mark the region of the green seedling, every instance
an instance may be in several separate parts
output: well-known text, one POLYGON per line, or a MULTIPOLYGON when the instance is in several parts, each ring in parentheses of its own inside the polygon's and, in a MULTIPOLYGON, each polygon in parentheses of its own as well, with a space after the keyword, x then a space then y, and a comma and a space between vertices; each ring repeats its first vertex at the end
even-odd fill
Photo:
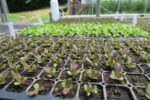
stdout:
POLYGON ((34 65, 29 65, 25 62, 21 61, 21 63, 23 66, 26 71, 27 69, 27 72, 32 73, 36 71, 37 70, 37 66, 33 64, 34 65))
POLYGON ((142 61, 147 62, 150 60, 150 55, 143 51, 143 52, 140 53, 140 57, 142 61))
POLYGON ((101 72, 95 70, 89 69, 88 68, 85 72, 88 77, 92 79, 98 79, 98 76, 102 75, 101 74, 101 72))
POLYGON ((145 96, 146 96, 148 100, 150 100, 150 83, 147 83, 146 86, 146 92, 145 96))
POLYGON ((106 66, 109 68, 113 69, 115 65, 115 61, 110 59, 111 60, 106 60, 106 66))
POLYGON ((136 67, 136 63, 134 63, 132 58, 130 57, 128 57, 127 62, 127 68, 132 69, 136 67))
POLYGON ((83 87, 84 91, 86 92, 87 96, 91 96, 91 94, 98 93, 98 90, 96 85, 93 85, 93 86, 90 84, 84 84, 83 87))
POLYGON ((6 77, 2 74, 0 74, 0 85, 3 85, 6 81, 6 77))
POLYGON ((28 95, 32 96, 37 95, 37 94, 45 89, 43 84, 39 83, 35 83, 33 86, 34 90, 33 91, 29 91, 28 95))
POLYGON ((71 76, 75 77, 76 76, 80 73, 80 70, 76 69, 78 68, 78 64, 75 62, 74 61, 71 65, 70 70, 67 71, 67 73, 71 76))
POLYGON ((15 80, 14 85, 19 86, 25 84, 26 80, 27 82, 27 77, 21 76, 18 72, 11 70, 11 74, 14 80, 15 80))
POLYGON ((57 72, 55 68, 44 67, 44 71, 46 72, 48 77, 51 78, 56 76, 57 72))
POLYGON ((69 81, 67 80, 62 82, 61 81, 61 85, 63 89, 63 94, 65 95, 69 93, 72 88, 73 90, 74 85, 69 81))
POLYGON ((150 68, 150 63, 147 63, 148 68, 150 68))
POLYGON ((114 70, 111 72, 110 77, 110 78, 114 80, 123 81, 124 79, 123 74, 121 72, 121 65, 117 63, 114 70))
POLYGON ((93 67, 97 67, 98 65, 97 61, 96 60, 96 59, 91 56, 92 59, 91 59, 88 57, 85 58, 85 62, 86 61, 93 67))

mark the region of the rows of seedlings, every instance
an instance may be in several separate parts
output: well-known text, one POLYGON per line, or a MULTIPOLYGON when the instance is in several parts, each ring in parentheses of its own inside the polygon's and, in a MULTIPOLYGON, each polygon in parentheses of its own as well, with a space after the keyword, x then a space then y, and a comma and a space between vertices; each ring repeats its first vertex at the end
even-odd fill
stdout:
POLYGON ((20 99, 19 96, 23 94, 22 98, 29 99, 33 99, 42 97, 54 99, 75 99, 86 100, 87 98, 90 100, 148 100, 150 99, 150 38, 143 38, 139 40, 131 39, 125 39, 121 40, 117 39, 111 39, 107 40, 103 39, 96 39, 90 38, 86 39, 82 38, 63 38, 40 36, 42 37, 19 37, 15 39, 4 40, 1 44, 0 53, 0 98, 4 97, 14 99, 20 99), (14 92, 15 96, 12 98, 11 96, 14 92), (3 94, 7 92, 7 96, 3 94))
POLYGON ((107 38, 114 37, 112 38, 121 37, 128 38, 132 37, 136 38, 143 37, 149 37, 149 33, 145 31, 144 30, 137 27, 136 26, 134 27, 128 24, 114 23, 112 24, 108 23, 104 24, 98 23, 72 23, 68 24, 52 24, 39 26, 35 26, 30 28, 26 28, 22 29, 19 35, 25 35, 40 36, 44 35, 53 36, 58 36, 63 37, 61 36, 70 37, 97 37, 95 38, 103 37, 107 38))
MULTIPOLYGON (((73 23, 102 23, 100 24, 105 23, 121 23, 119 22, 124 23, 132 24, 133 22, 133 18, 124 18, 124 20, 120 20, 120 18, 116 19, 112 17, 102 18, 98 18, 92 17, 94 18, 75 18, 77 19, 71 18, 65 18, 60 20, 60 21, 54 23, 59 23, 64 24, 64 23, 68 24, 73 23)), ((137 26, 143 29, 148 32, 150 32, 150 18, 142 17, 138 17, 138 19, 137 26)))

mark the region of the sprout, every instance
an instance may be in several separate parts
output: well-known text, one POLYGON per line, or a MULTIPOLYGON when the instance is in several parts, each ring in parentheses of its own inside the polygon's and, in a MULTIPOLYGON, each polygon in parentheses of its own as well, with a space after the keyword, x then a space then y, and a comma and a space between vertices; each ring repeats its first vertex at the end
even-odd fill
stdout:
POLYGON ((73 90, 73 86, 75 86, 71 83, 69 82, 71 81, 65 80, 67 81, 63 81, 61 84, 61 85, 63 89, 63 94, 65 94, 65 95, 69 93, 72 88, 73 90))
POLYGON ((27 62, 29 60, 29 56, 25 55, 25 56, 20 58, 21 61, 27 62))
POLYGON ((146 92, 145 96, 146 96, 148 100, 150 100, 150 83, 147 83, 146 86, 146 92))
POLYGON ((51 78, 56 76, 57 71, 56 70, 55 68, 44 67, 45 72, 49 75, 46 75, 51 78))
POLYGON ((5 77, 3 74, 0 74, 0 85, 4 84, 6 82, 5 77))
POLYGON ((150 55, 143 51, 143 52, 140 53, 140 57, 142 61, 148 62, 150 59, 150 55))
POLYGON ((95 58, 96 57, 91 55, 91 57, 90 55, 91 59, 88 57, 85 58, 85 62, 86 61, 93 67, 97 67, 98 66, 97 59, 95 58))
POLYGON ((127 66, 130 70, 131 69, 136 67, 136 63, 134 63, 131 57, 128 57, 127 62, 127 66))
POLYGON ((107 67, 112 69, 112 67, 113 69, 115 65, 115 61, 110 59, 111 60, 107 60, 106 65, 107 67))
POLYGON ((115 68, 110 75, 111 80, 112 79, 121 81, 124 80, 123 74, 121 72, 121 68, 120 64, 117 63, 115 67, 115 68))
POLYGON ((147 63, 147 65, 150 69, 150 63, 147 63))
POLYGON ((87 71, 86 69, 86 73, 89 78, 94 79, 98 79, 98 76, 101 75, 101 72, 95 70, 93 71, 92 69, 88 69, 87 71))
POLYGON ((11 69, 11 74, 14 80, 15 80, 14 85, 18 86, 19 85, 25 84, 26 80, 27 82, 27 77, 24 77, 19 74, 19 73, 12 70, 11 69))
POLYGON ((83 88, 84 90, 87 94, 87 96, 89 96, 94 93, 98 93, 98 90, 96 85, 92 86, 91 84, 84 84, 83 88))
POLYGON ((33 86, 34 90, 33 91, 29 91, 28 95, 29 94, 31 96, 37 95, 37 94, 43 90, 44 90, 44 85, 40 83, 35 83, 33 86))
POLYGON ((80 72, 81 71, 77 70, 78 64, 75 62, 74 61, 71 65, 70 71, 69 69, 67 72, 68 74, 74 77, 78 75, 80 72))
POLYGON ((36 65, 29 65, 25 62, 21 61, 22 66, 23 64, 24 69, 31 73, 35 72, 37 68, 36 65))

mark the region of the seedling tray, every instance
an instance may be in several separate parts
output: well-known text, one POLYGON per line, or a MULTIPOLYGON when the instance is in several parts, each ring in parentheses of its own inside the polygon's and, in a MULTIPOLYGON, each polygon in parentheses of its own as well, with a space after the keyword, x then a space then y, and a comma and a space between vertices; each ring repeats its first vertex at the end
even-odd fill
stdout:
MULTIPOLYGON (((9 47, 0 48, 1 54, 10 55, 17 57, 11 61, 17 65, 20 65, 20 57, 27 55, 29 56, 28 64, 35 64, 38 68, 37 72, 32 75, 27 75, 26 70, 20 67, 20 74, 23 76, 27 76, 29 81, 26 84, 24 89, 16 91, 18 88, 12 88, 14 80, 12 78, 9 67, 0 71, 1 73, 5 74, 8 79, 5 85, 0 85, 0 100, 7 100, 11 99, 18 100, 42 100, 40 99, 47 100, 59 100, 63 99, 72 100, 84 100, 88 98, 90 100, 121 100, 119 99, 126 100, 146 100, 145 94, 145 84, 150 82, 150 69, 145 65, 150 62, 141 61, 140 56, 135 53, 132 46, 127 43, 139 44, 138 46, 142 48, 148 54, 150 54, 149 50, 144 49, 143 43, 148 43, 145 45, 150 46, 147 41, 150 39, 141 39, 141 41, 135 41, 129 40, 128 42, 125 40, 105 40, 103 45, 103 40, 90 38, 86 39, 73 39, 55 38, 49 37, 45 38, 41 37, 40 40, 37 38, 31 39, 33 38, 21 38, 23 37, 15 39, 13 45, 10 45, 11 48, 8 52, 9 47), (68 41, 73 41, 74 46, 78 47, 77 46, 79 42, 83 43, 80 50, 85 50, 81 58, 89 53, 85 51, 92 50, 90 49, 91 43, 94 49, 95 47, 97 54, 92 54, 97 56, 98 62, 100 62, 100 65, 94 68, 92 66, 92 70, 96 70, 101 72, 101 76, 97 80, 93 80, 86 78, 85 71, 90 68, 84 61, 79 60, 78 67, 80 71, 79 75, 74 79, 67 75, 67 70, 69 70, 70 60, 68 60, 73 52, 69 50, 75 49, 75 47, 68 48, 68 52, 67 53, 71 55, 66 57, 61 65, 57 68, 57 72, 58 72, 56 76, 51 78, 45 77, 46 73, 44 69, 45 65, 51 67, 53 62, 50 56, 43 64, 39 64, 37 59, 29 54, 34 51, 38 47, 41 48, 37 55, 42 56, 45 54, 44 49, 49 49, 54 48, 55 44, 59 44, 58 48, 53 51, 48 51, 49 53, 53 52, 55 54, 59 54, 66 45, 68 41), (118 41, 119 44, 124 51, 128 48, 130 48, 129 51, 130 51, 128 56, 134 57, 136 64, 136 68, 131 70, 127 69, 125 65, 122 64, 121 73, 124 77, 123 81, 114 80, 110 78, 111 70, 108 68, 107 70, 106 64, 100 60, 100 55, 104 55, 103 54, 101 46, 108 46, 117 52, 119 51, 115 47, 114 41, 118 41), (70 91, 67 95, 59 94, 57 93, 61 82, 66 79, 72 79, 71 83, 74 84, 74 89, 70 91), (42 82, 46 88, 35 96, 28 96, 29 91, 33 89, 33 84, 42 82), (83 85, 88 83, 97 86, 98 92, 90 96, 86 96, 86 94, 83 89, 83 85), (26 50, 22 41, 16 42, 21 39, 24 39, 26 44, 32 48, 26 50), (19 51, 24 53, 26 55, 16 55, 19 51), (22 46, 17 52, 15 46, 22 46), (33 44, 28 44, 32 42, 38 46, 36 48, 33 44), (51 45, 44 46, 45 43, 49 43, 51 45), (94 46, 92 41, 96 41, 94 42, 94 46), (63 41, 63 44, 60 43, 63 41)), ((2 64, 9 62, 4 58, 0 58, 2 59, 0 62, 2 64)), ((6 41, 3 41, 2 45, 5 44, 6 41)), ((10 43, 10 41, 7 42, 10 43)))

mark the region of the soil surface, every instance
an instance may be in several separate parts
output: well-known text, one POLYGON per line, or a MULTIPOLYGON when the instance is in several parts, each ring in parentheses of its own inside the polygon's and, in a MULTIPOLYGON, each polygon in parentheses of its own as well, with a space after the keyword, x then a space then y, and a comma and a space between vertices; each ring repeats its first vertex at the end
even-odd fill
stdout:
POLYGON ((146 64, 142 64, 139 66, 143 69, 144 73, 149 74, 150 74, 150 66, 149 68, 146 64))
POLYGON ((127 76, 126 74, 127 78, 132 85, 135 86, 145 86, 146 83, 149 82, 147 78, 143 75, 138 74, 140 75, 132 74, 127 74, 127 76))
POLYGON ((16 86, 15 84, 14 86, 14 82, 9 85, 6 89, 6 91, 15 92, 19 93, 25 91, 30 84, 31 84, 33 80, 31 79, 27 79, 27 80, 24 84, 16 86))
POLYGON ((132 96, 129 89, 125 87, 109 86, 107 86, 106 90, 107 88, 106 92, 107 90, 107 96, 108 100, 133 100, 132 96))
POLYGON ((147 100, 146 96, 145 95, 145 89, 144 88, 134 87, 133 90, 138 100, 147 100))
POLYGON ((34 72, 28 72, 27 70, 22 73, 23 76, 30 77, 37 77, 38 75, 42 70, 41 68, 37 68, 34 72))

